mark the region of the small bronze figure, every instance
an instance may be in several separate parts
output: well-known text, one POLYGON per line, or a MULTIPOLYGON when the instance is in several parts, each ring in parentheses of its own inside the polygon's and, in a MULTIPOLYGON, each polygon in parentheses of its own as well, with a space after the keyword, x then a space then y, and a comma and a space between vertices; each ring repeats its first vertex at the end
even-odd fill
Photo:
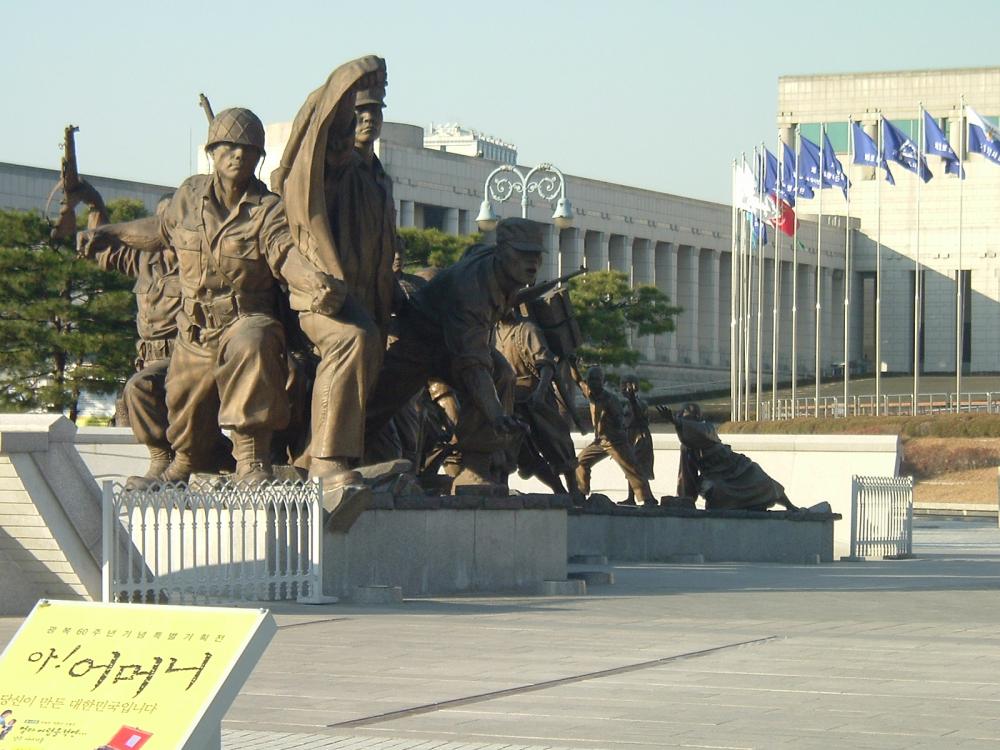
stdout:
POLYGON ((689 402, 677 413, 665 406, 657 406, 658 411, 674 425, 682 446, 681 451, 677 496, 696 499, 699 494, 705 498, 707 510, 746 510, 763 511, 777 504, 788 510, 797 510, 788 498, 782 485, 772 478, 757 464, 743 454, 737 453, 721 441, 714 425, 703 417, 700 405, 689 402))
POLYGON ((585 380, 577 381, 590 403, 590 412, 595 434, 594 441, 583 449, 578 456, 577 481, 582 492, 589 495, 590 489, 591 468, 598 462, 609 456, 622 468, 632 492, 632 501, 625 504, 635 504, 637 498, 645 507, 658 505, 647 480, 638 466, 629 441, 622 405, 617 395, 605 387, 605 376, 602 368, 595 366, 588 369, 585 380))
MULTIPOLYGON (((631 447, 636 460, 636 465, 648 481, 654 478, 654 453, 651 433, 649 427, 648 404, 639 394, 639 378, 634 374, 629 373, 621 377, 620 391, 627 404, 627 428, 628 442, 631 447)), ((634 501, 634 493, 630 484, 627 501, 634 501)))

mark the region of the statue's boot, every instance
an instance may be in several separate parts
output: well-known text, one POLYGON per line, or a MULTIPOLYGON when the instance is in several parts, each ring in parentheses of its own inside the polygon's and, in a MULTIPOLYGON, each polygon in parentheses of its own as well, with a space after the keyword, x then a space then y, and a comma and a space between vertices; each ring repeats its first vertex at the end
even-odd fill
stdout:
POLYGON ((126 489, 138 491, 149 490, 170 483, 187 483, 193 471, 189 455, 178 451, 162 472, 153 477, 129 477, 126 483, 126 489))
POLYGON ((502 484, 493 481, 492 466, 492 454, 464 452, 462 456, 462 469, 452 482, 451 494, 473 494, 478 490, 490 495, 509 494, 502 484))
POLYGON ((349 458, 342 457, 312 457, 309 466, 309 478, 322 478, 324 488, 332 490, 344 486, 361 483, 364 479, 359 472, 352 469, 349 458))
POLYGON ((168 447, 147 445, 150 457, 150 463, 145 475, 128 477, 125 483, 125 490, 145 490, 162 481, 158 478, 167 468, 173 459, 173 451, 168 447))
POLYGON ((267 482, 273 479, 271 460, 271 446, 273 431, 268 429, 234 430, 230 433, 233 444, 233 455, 236 460, 236 471, 232 480, 241 483, 254 483, 267 482))

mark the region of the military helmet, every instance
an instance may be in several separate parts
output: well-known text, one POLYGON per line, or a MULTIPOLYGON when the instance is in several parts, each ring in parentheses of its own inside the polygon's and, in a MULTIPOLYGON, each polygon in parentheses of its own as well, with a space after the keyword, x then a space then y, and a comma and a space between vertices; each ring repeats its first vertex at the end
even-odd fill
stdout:
POLYGON ((213 146, 223 142, 255 147, 262 155, 265 153, 265 140, 264 127, 260 119, 250 109, 240 108, 229 108, 218 113, 213 119, 209 127, 208 136, 205 148, 209 152, 213 146))

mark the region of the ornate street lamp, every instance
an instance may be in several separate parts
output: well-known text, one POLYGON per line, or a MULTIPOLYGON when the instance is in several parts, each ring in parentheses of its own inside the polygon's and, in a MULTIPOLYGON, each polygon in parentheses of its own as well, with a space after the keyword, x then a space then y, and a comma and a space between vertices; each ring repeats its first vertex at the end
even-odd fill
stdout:
POLYGON ((563 174, 551 164, 543 163, 524 174, 515 166, 503 164, 488 175, 484 187, 484 198, 476 221, 480 230, 485 232, 494 230, 499 219, 494 210, 492 201, 503 203, 516 193, 521 195, 521 217, 527 219, 528 194, 534 191, 543 201, 551 201, 558 198, 552 220, 560 230, 571 226, 573 221, 572 206, 565 196, 565 180, 563 174))

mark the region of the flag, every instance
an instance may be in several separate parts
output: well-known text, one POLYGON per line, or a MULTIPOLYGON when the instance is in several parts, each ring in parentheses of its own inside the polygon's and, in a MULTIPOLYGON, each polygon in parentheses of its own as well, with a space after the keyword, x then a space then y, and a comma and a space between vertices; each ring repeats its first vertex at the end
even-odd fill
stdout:
POLYGON ((939 156, 945 163, 945 173, 959 175, 961 179, 965 178, 964 170, 961 166, 959 158, 945 137, 936 120, 925 109, 924 114, 924 132, 925 136, 924 149, 925 153, 939 156))
POLYGON ((812 189, 822 189, 822 184, 820 169, 820 153, 819 146, 804 137, 800 137, 800 144, 797 164, 799 185, 806 184, 812 189))
POLYGON ((966 106, 966 115, 968 119, 968 150, 982 155, 989 160, 1000 165, 1000 130, 988 123, 970 106, 966 106))
MULTIPOLYGON (((851 121, 854 145, 854 154, 853 163, 873 167, 879 163, 879 155, 876 143, 864 130, 859 121, 851 121)), ((880 166, 884 169, 886 181, 895 186, 895 182, 884 156, 883 155, 880 166)))
POLYGON ((755 175, 748 164, 740 164, 736 169, 734 176, 734 192, 733 199, 735 207, 755 215, 770 214, 773 209, 768 201, 763 198, 755 175))
POLYGON ((781 173, 779 197, 791 206, 795 205, 796 192, 795 187, 795 172, 796 160, 793 149, 787 144, 783 144, 783 159, 781 173))
POLYGON ((764 151, 764 162, 761 170, 763 177, 763 192, 768 193, 773 193, 776 191, 778 182, 778 165, 776 156, 765 148, 764 151))
POLYGON ((770 216, 763 219, 757 214, 750 214, 751 224, 751 249, 755 249, 763 246, 768 243, 768 239, 767 222, 771 221, 770 216))
POLYGON ((928 182, 933 176, 929 169, 923 156, 919 154, 919 166, 917 144, 887 119, 882 119, 883 153, 885 158, 896 162, 908 170, 917 174, 924 183, 928 182))
POLYGON ((779 214, 771 220, 771 224, 788 236, 794 236, 795 224, 795 214, 791 205, 787 202, 777 197, 773 197, 779 214))
POLYGON ((831 187, 839 187, 842 191, 846 200, 849 181, 841 163, 837 157, 824 128, 823 139, 823 144, 822 163, 823 169, 822 182, 824 188, 831 187))

